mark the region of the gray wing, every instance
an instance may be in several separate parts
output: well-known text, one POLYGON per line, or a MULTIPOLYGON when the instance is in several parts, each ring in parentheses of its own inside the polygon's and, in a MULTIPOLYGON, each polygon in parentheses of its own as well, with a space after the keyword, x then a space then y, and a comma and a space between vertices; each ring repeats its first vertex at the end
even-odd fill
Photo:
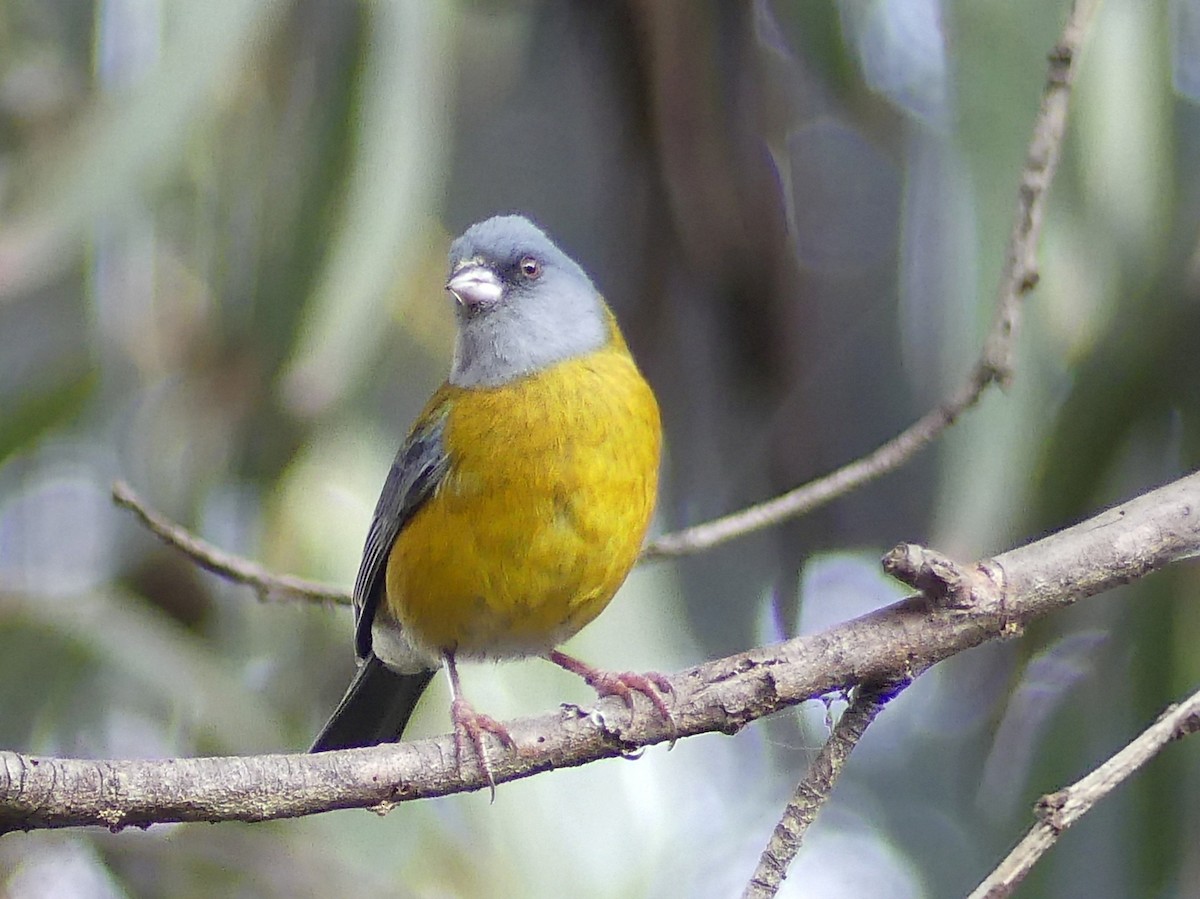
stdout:
POLYGON ((388 555, 400 531, 420 507, 433 493, 446 474, 450 463, 442 441, 447 413, 444 406, 436 409, 416 426, 400 448, 389 472, 374 512, 353 592, 355 615, 355 652, 360 659, 367 659, 372 649, 372 626, 385 586, 388 555))

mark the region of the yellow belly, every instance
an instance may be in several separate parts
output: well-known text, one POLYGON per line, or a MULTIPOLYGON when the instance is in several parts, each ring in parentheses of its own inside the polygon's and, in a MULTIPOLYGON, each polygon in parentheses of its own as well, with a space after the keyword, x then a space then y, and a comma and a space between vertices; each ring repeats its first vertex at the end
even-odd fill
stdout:
POLYGON ((544 653, 578 631, 600 613, 624 581, 638 554, 654 507, 661 435, 657 403, 618 336, 612 348, 582 359, 560 363, 533 377, 495 388, 464 390, 446 385, 431 399, 431 407, 449 403, 444 440, 450 456, 449 471, 436 491, 400 533, 387 563, 386 611, 416 643, 434 652, 453 650, 464 656, 509 656, 544 653))

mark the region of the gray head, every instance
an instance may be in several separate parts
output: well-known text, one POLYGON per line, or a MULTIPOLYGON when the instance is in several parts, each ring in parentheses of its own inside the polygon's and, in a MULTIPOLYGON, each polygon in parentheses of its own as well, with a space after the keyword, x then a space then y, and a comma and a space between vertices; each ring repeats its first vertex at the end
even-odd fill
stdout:
POLYGON ((457 301, 458 336, 450 382, 463 387, 494 386, 543 369, 555 363, 594 351, 605 345, 609 338, 608 318, 602 299, 585 272, 530 221, 519 215, 497 216, 471 226, 452 244, 449 255, 450 279, 446 286, 457 301))

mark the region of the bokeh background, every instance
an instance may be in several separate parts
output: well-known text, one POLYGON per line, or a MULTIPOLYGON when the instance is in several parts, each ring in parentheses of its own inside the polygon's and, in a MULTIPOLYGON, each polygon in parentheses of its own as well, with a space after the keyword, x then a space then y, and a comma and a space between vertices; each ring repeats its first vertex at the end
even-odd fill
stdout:
MULTIPOLYGON (((935 404, 966 375, 987 326, 1046 59, 1066 16, 1064 0, 759 0, 755 2, 316 2, 312 0, 3 0, 0 4, 0 747, 102 758, 302 750, 339 698, 353 667, 347 610, 259 603, 160 545, 108 501, 116 477, 208 539, 284 572, 350 585, 376 493, 401 434, 448 367, 453 322, 442 282, 449 238, 498 210, 529 213, 596 277, 662 403, 668 442, 658 534, 761 500, 869 451, 935 404)), ((1091 31, 1041 252, 1043 279, 1029 302, 1013 388, 995 392, 913 464, 809 517, 694 558, 639 568, 609 611, 570 648, 605 667, 671 670, 855 615, 900 595, 876 572, 879 554, 900 540, 922 540, 967 560, 1021 543, 1196 467, 1200 452, 1200 13, 1198 0, 1107 0, 1091 31)), ((739 893, 786 797, 825 735, 827 709, 816 702, 729 738, 715 735, 501 788, 493 806, 484 794, 278 823, 12 835, 0 842, 0 894, 8 897, 213 896, 730 896, 739 893)), ((1085 773, 1200 682, 1200 570, 1185 565, 1056 615, 1015 642, 973 650, 929 672, 870 729, 783 891, 788 897, 953 896, 972 888, 1028 826, 1033 799, 1085 773)), ((1200 896, 1200 740, 1174 746, 1068 834, 1023 889, 1022 896, 1200 896)), ((585 686, 533 660, 464 673, 475 704, 501 716, 590 701, 585 686)), ((448 729, 441 679, 418 710, 413 737, 448 729)))

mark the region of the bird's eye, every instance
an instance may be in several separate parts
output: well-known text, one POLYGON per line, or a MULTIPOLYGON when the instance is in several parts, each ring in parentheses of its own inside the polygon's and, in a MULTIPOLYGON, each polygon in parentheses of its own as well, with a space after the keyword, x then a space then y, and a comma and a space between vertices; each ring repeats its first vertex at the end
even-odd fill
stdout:
POLYGON ((530 280, 538 278, 542 271, 541 263, 535 258, 531 256, 525 256, 520 260, 519 265, 520 270, 524 277, 530 280))

